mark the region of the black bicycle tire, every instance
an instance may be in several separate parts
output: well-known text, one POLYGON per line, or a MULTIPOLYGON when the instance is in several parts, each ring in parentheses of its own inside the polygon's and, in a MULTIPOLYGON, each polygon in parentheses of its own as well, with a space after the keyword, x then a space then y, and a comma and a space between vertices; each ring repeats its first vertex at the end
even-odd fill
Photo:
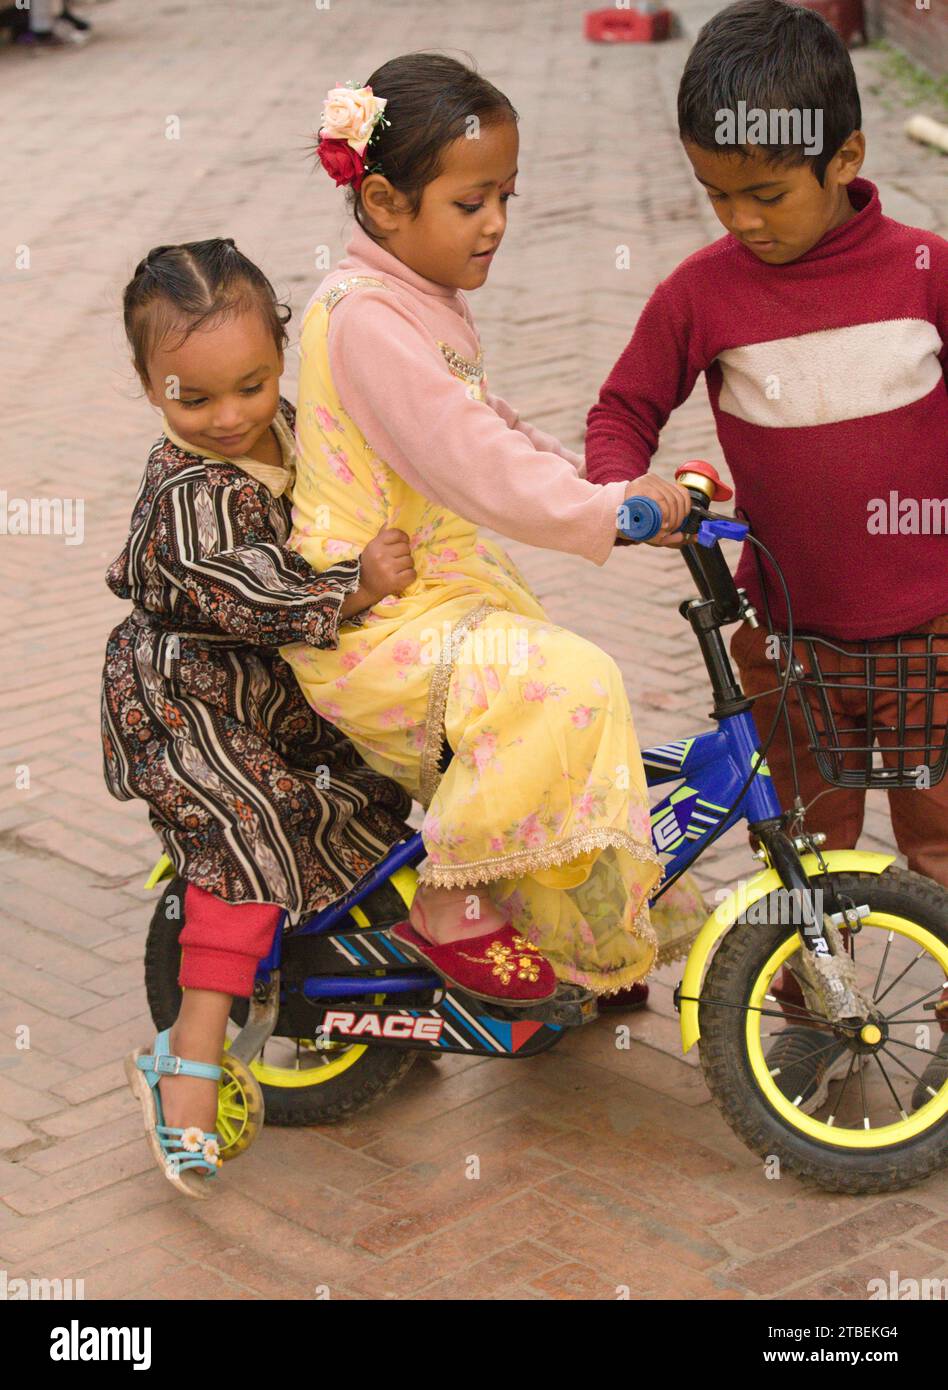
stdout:
MULTIPOLYGON (((743 1033, 745 1016, 742 1008, 699 1004, 700 1059, 707 1086, 729 1126, 752 1151, 767 1159, 777 1158, 787 1171, 826 1190, 852 1194, 895 1192, 915 1185, 948 1165, 948 1117, 905 1144, 872 1150, 832 1148, 788 1127, 758 1090, 747 1057, 743 1033)), ((932 880, 892 866, 882 874, 840 872, 812 878, 812 887, 842 894, 877 911, 887 911, 922 925, 948 945, 948 892, 932 880)), ((732 927, 716 951, 701 989, 703 997, 742 1006, 761 967, 791 929, 785 924, 763 922, 756 920, 732 927)))

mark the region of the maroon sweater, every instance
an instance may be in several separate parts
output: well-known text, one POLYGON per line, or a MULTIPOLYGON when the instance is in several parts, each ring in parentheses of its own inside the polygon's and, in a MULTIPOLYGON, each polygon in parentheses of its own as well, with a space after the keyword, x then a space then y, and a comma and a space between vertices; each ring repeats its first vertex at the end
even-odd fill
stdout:
MULTIPOLYGON (((689 257, 653 293, 589 415, 585 447, 588 479, 597 483, 634 478, 646 473, 662 427, 704 371, 717 433, 735 484, 735 502, 785 571, 797 628, 845 638, 903 633, 948 609, 948 242, 933 233, 902 225, 883 215, 876 187, 858 178, 849 187, 856 214, 792 263, 768 266, 729 234, 689 257)), ((746 544, 735 576, 760 609, 761 596, 752 549, 746 544)), ((783 626, 787 615, 778 583, 766 569, 768 597, 776 625, 783 626)))

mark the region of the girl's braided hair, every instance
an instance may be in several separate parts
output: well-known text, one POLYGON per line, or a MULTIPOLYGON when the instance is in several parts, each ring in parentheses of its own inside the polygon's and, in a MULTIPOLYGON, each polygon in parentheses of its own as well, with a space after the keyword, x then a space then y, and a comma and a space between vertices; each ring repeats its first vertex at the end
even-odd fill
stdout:
POLYGON ((143 384, 148 384, 148 363, 157 345, 175 328, 182 328, 181 344, 204 323, 250 308, 259 309, 281 353, 288 341, 285 325, 291 317, 291 309, 278 301, 273 287, 260 268, 238 251, 232 238, 212 238, 203 241, 154 246, 138 264, 123 294, 124 324, 136 371, 143 384))

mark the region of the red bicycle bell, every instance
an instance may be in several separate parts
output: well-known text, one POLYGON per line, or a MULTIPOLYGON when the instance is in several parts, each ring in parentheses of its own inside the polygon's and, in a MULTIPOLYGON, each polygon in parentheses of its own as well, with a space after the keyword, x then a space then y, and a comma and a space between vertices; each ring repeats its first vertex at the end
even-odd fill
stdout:
POLYGON ((693 488, 703 493, 709 502, 727 501, 733 497, 733 490, 721 481, 717 470, 707 462, 700 460, 692 460, 684 463, 675 472, 675 481, 688 488, 693 488))

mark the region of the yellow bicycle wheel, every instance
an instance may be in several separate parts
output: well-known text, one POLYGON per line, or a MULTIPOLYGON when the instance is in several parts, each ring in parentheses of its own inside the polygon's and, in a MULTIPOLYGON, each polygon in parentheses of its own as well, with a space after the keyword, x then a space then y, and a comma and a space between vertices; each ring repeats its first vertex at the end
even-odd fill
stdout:
POLYGON ((859 910, 858 930, 848 939, 858 987, 869 1004, 869 1015, 857 1025, 831 1024, 805 1007, 784 1010, 771 990, 782 967, 802 950, 795 926, 767 918, 734 926, 721 943, 701 988, 701 1062, 710 1090, 734 1130, 758 1153, 833 1191, 876 1192, 908 1187, 944 1166, 948 1159, 948 1078, 931 1085, 926 1080, 942 1039, 937 1008, 948 985, 948 892, 929 880, 895 868, 881 874, 831 874, 811 881, 827 895, 850 900, 859 910), (801 1071, 771 1064, 777 1038, 792 1029, 808 1029, 806 1045, 814 1059, 820 1054, 833 1081, 795 1095, 801 1071))
POLYGON ((258 1136, 263 1127, 265 1116, 264 1098, 259 1082, 244 1062, 229 1052, 229 1040, 225 1040, 225 1052, 221 1062, 223 1075, 219 1084, 218 1107, 216 1127, 220 1140, 220 1156, 224 1162, 246 1151, 258 1136))

